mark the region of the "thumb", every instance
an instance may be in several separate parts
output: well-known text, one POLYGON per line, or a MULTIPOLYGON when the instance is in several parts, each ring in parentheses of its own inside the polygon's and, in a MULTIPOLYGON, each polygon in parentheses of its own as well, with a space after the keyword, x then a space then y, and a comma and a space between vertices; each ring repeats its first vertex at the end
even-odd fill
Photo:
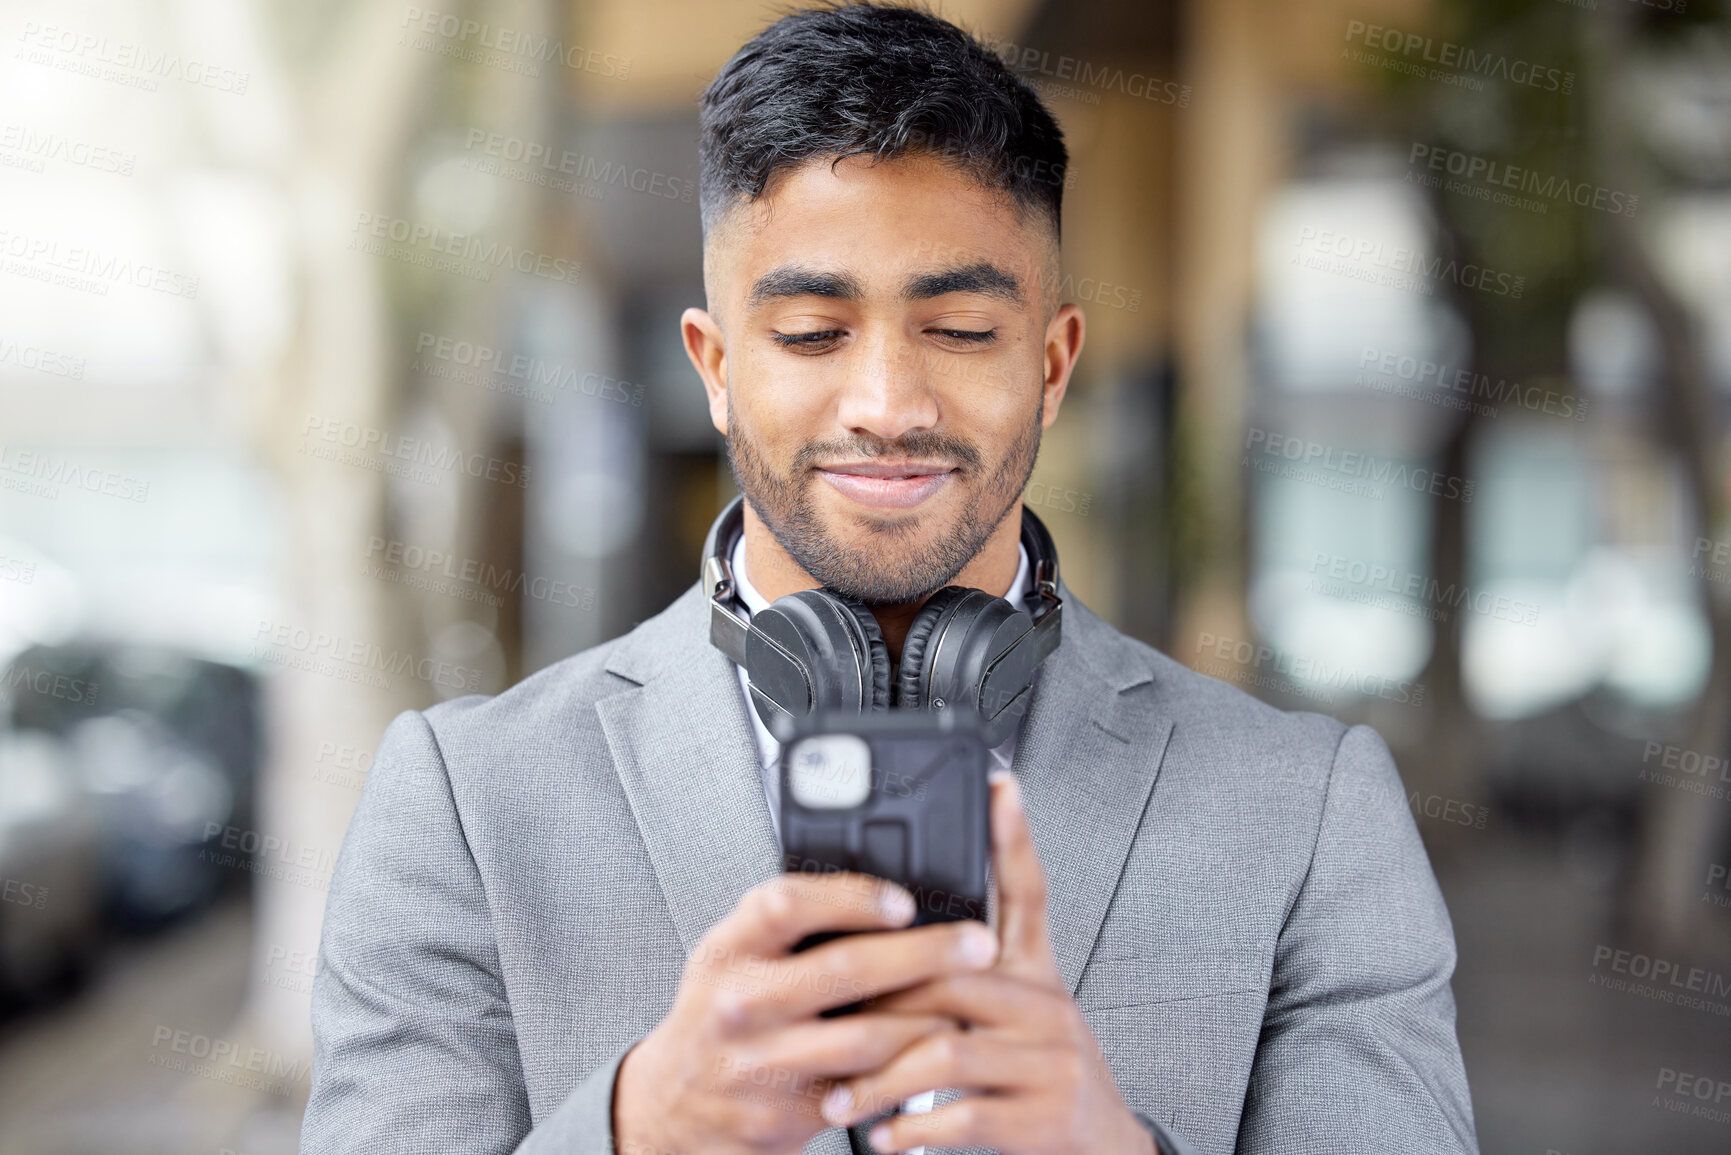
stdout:
POLYGON ((991 784, 991 820, 993 867, 1001 950, 998 968, 1047 984, 1061 984, 1050 945, 1046 911, 1047 891, 1045 874, 1037 855, 1022 805, 1019 784, 1011 773, 995 775, 991 784))

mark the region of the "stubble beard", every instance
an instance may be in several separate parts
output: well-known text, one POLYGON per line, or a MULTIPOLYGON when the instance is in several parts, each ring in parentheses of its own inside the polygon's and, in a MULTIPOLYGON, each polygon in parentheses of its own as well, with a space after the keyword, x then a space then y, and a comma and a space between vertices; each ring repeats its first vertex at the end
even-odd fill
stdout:
POLYGON ((936 430, 920 431, 892 440, 864 434, 802 446, 785 475, 777 472, 740 427, 729 394, 726 444, 729 460, 742 494, 782 548, 820 585, 871 606, 912 604, 947 585, 978 554, 1023 492, 1036 460, 1043 429, 1043 394, 1030 422, 983 481, 979 481, 984 464, 980 451, 969 443, 936 430), (847 545, 825 525, 810 489, 821 483, 811 466, 817 462, 864 458, 938 460, 957 467, 949 484, 967 487, 968 497, 950 526, 932 527, 932 514, 915 513, 904 517, 855 523, 870 536, 862 545, 847 545))

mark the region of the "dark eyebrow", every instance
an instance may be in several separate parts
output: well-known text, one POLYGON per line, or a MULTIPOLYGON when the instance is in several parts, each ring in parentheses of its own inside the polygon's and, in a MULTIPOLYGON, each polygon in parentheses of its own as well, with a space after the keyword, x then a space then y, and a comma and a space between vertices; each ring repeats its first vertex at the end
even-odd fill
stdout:
POLYGON ((1019 282, 1015 276, 986 261, 980 261, 969 265, 914 277, 905 286, 902 297, 909 301, 925 300, 956 292, 969 292, 1002 298, 1019 305, 1022 301, 1019 282))
POLYGON ((857 279, 847 273, 827 273, 795 266, 782 266, 764 275, 755 282, 748 296, 746 305, 749 310, 771 299, 804 296, 816 296, 857 301, 864 295, 857 279))

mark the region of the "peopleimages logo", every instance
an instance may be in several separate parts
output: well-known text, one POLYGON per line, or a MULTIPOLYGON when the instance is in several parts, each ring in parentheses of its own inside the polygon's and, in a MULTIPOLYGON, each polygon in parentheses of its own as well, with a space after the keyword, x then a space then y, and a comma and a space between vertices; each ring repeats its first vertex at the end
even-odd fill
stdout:
POLYGON ((482 671, 396 649, 386 650, 377 643, 335 635, 289 624, 260 619, 255 636, 252 657, 259 661, 382 688, 390 688, 389 675, 405 675, 438 687, 473 691, 479 688, 482 671))
POLYGON ((515 59, 516 71, 539 77, 539 64, 556 63, 569 69, 587 72, 604 78, 625 80, 630 72, 631 59, 574 44, 568 45, 556 38, 418 7, 408 7, 403 22, 404 35, 421 34, 409 45, 422 50, 436 50, 430 38, 435 36, 447 42, 444 53, 484 64, 492 62, 480 50, 515 59))
POLYGON ((320 743, 314 760, 315 765, 311 776, 314 781, 357 790, 362 787, 371 768, 374 756, 372 751, 350 745, 340 745, 326 740, 320 743))
POLYGON ((1520 299, 1524 291, 1525 277, 1474 263, 1425 254, 1404 246, 1386 246, 1381 240, 1306 226, 1301 227, 1290 263, 1352 279, 1431 296, 1437 283, 1443 282, 1492 295, 1520 299))
POLYGON ((1702 900, 1720 906, 1731 906, 1731 873, 1726 864, 1714 863, 1709 865, 1708 873, 1702 900))
POLYGON ((83 378, 86 363, 84 358, 34 345, 22 345, 15 340, 0 338, 0 365, 15 365, 20 368, 54 376, 66 377, 77 380, 83 378))
MULTIPOLYGON (((1633 216, 1640 204, 1637 196, 1582 181, 1573 182, 1558 176, 1543 176, 1536 170, 1415 141, 1409 153, 1409 166, 1423 166, 1432 173, 1448 175, 1499 189, 1510 189, 1528 195, 1620 215, 1633 216)), ((1446 191, 1462 191, 1471 195, 1476 189, 1450 189, 1446 191)), ((1536 207, 1542 213, 1547 207, 1540 201, 1536 207)), ((1530 207, 1523 203, 1513 207, 1530 207)))
POLYGON ((1722 584, 1731 584, 1731 542, 1721 541, 1700 537, 1696 541, 1692 554, 1692 561, 1689 574, 1722 584), (1703 562, 1704 554, 1708 560, 1703 562))
POLYGON ((1731 1080, 1705 1075, 1698 1075, 1668 1067, 1660 1067, 1655 1088, 1657 1093, 1651 1106, 1720 1123, 1731 1122, 1731 1107, 1725 1106, 1731 1098, 1731 1080))
POLYGON ((92 468, 67 458, 59 458, 48 452, 21 450, 0 443, 0 487, 52 499, 59 497, 59 486, 141 503, 149 499, 149 482, 99 468, 92 468))
POLYGON ((1605 944, 1595 944, 1589 984, 1654 1000, 1704 1011, 1722 1017, 1731 1017, 1731 1004, 1715 1001, 1731 996, 1731 979, 1724 974, 1699 967, 1687 967, 1673 960, 1615 948, 1605 944))
POLYGON ((459 447, 439 444, 387 430, 309 414, 303 422, 301 452, 316 457, 344 458, 318 452, 321 447, 311 443, 314 437, 331 444, 329 448, 351 450, 353 459, 344 462, 384 471, 381 459, 388 458, 441 470, 459 472, 470 476, 524 488, 528 485, 531 467, 508 460, 476 453, 464 453, 459 447))
MULTIPOLYGON (((1439 73, 1446 69, 1450 78, 1478 77, 1505 80, 1515 84, 1566 95, 1573 92, 1575 73, 1491 52, 1484 52, 1454 42, 1350 19, 1346 31, 1347 44, 1359 43, 1368 50, 1390 54, 1409 66, 1408 71, 1434 79, 1444 79, 1439 73), (1437 68, 1423 69, 1422 65, 1433 65, 1437 68)), ((1373 59, 1364 62, 1382 63, 1373 59)))
POLYGON ((310 1075, 310 1061, 292 1059, 277 1052, 158 1024, 153 1031, 149 1064, 180 1073, 191 1074, 221 1082, 287 1096, 296 1085, 305 1083, 310 1075))
POLYGON ((1359 369, 1374 367, 1375 375, 1359 374, 1354 383, 1370 390, 1405 396, 1494 418, 1498 412, 1497 405, 1512 404, 1531 411, 1584 422, 1589 399, 1488 375, 1367 345, 1361 351, 1359 369))
POLYGON ((29 692, 40 696, 51 697, 75 704, 92 705, 96 702, 99 683, 49 670, 34 669, 27 663, 17 663, 8 674, 5 683, 7 689, 16 692, 29 692))
POLYGON ((1731 785, 1731 759, 1655 741, 1646 741, 1644 749, 1641 769, 1637 777, 1638 781, 1654 783, 1721 800, 1729 797, 1727 787, 1731 785))
POLYGON ((37 569, 37 563, 18 558, 0 555, 0 581, 15 581, 21 584, 33 584, 37 569))
POLYGON ((47 907, 48 893, 45 887, 13 878, 5 878, 3 887, 0 887, 0 901, 40 910, 47 907))
POLYGON ((3 267, 6 273, 106 296, 110 285, 123 284, 172 296, 197 299, 200 279, 164 267, 136 261, 89 246, 63 246, 56 238, 0 229, 0 254, 8 259, 3 267))
POLYGON ((61 161, 72 166, 131 177, 136 164, 137 155, 75 139, 53 132, 40 132, 22 124, 10 123, 0 128, 0 154, 16 154, 19 163, 15 164, 8 158, 0 155, 0 163, 42 173, 48 161, 61 161))
POLYGON ((479 279, 486 280, 487 267, 508 268, 548 280, 576 283, 580 278, 582 263, 553 255, 520 248, 495 240, 489 241, 388 214, 375 214, 364 210, 358 212, 349 248, 467 275, 482 273, 479 279), (384 239, 405 247, 403 253, 385 249, 375 243, 384 239), (451 261, 413 260, 411 254, 427 258, 449 257, 451 261))
POLYGON ((1248 428, 1242 465, 1296 480, 1307 481, 1379 499, 1383 496, 1381 485, 1470 502, 1475 488, 1472 481, 1430 469, 1409 467, 1406 463, 1365 453, 1341 450, 1332 446, 1255 427, 1248 428))
POLYGON ((1464 607, 1470 612, 1503 621, 1530 626, 1537 623, 1540 605, 1470 588, 1468 584, 1442 583, 1439 579, 1391 566, 1317 551, 1314 556, 1306 589, 1333 597, 1439 621, 1448 621, 1448 610, 1464 607))
MULTIPOLYGON (((587 181, 597 186, 611 185, 658 198, 688 203, 694 202, 697 194, 697 181, 639 167, 635 168, 566 149, 556 151, 549 145, 479 128, 467 130, 464 147, 466 152, 480 152, 486 158, 519 164, 528 170, 540 169, 545 176, 559 175, 587 181)), ((526 183, 546 183, 537 178, 526 183)), ((499 172, 497 168, 476 171, 499 172)), ((466 163, 476 158, 466 157, 466 163)))
POLYGON ((161 79, 169 79, 238 96, 246 93, 251 79, 248 73, 137 44, 32 20, 25 22, 18 38, 26 47, 18 58, 155 92, 161 79), (61 62, 54 62, 55 53, 60 54, 61 62))
MULTIPOLYGON (((1187 108, 1192 98, 1191 86, 1110 65, 1097 64, 1034 47, 1015 44, 1007 41, 986 41, 986 47, 1025 80, 1070 82, 1081 87, 1114 91, 1135 99, 1187 108)), ((1042 86, 1042 95, 1076 96, 1088 103, 1099 103, 1099 97, 1092 93, 1081 93, 1072 88, 1056 85, 1042 86)))
POLYGON ((520 354, 510 354, 488 345, 422 331, 417 337, 415 361, 411 368, 421 369, 430 375, 551 402, 553 392, 562 391, 641 407, 644 386, 590 371, 580 372, 574 368, 520 354), (474 372, 466 373, 425 363, 427 358, 474 372), (521 388, 509 388, 495 379, 498 375, 522 383, 521 388))
POLYGON ((497 607, 503 604, 499 592, 588 611, 595 609, 597 591, 591 587, 582 587, 482 561, 375 536, 370 540, 362 572, 373 577, 497 607))
POLYGON ((1425 684, 1394 679, 1380 674, 1367 674, 1344 664, 1335 665, 1322 658, 1290 654, 1267 645, 1206 632, 1199 634, 1191 664, 1198 672, 1248 688, 1276 689, 1325 702, 1334 702, 1337 690, 1364 697, 1376 697, 1400 704, 1422 705, 1428 692, 1425 684))

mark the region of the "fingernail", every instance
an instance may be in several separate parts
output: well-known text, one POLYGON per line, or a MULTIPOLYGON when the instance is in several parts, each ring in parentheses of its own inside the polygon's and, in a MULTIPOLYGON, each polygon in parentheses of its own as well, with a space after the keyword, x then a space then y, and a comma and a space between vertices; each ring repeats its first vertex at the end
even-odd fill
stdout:
POLYGON ((1005 790, 1011 804, 1017 809, 1021 809, 1021 804, 1019 781, 1012 775, 1008 775, 1008 780, 1005 786, 1005 790))
POLYGON ((913 919, 915 912, 915 905, 912 894, 898 886, 887 884, 880 891, 879 902, 880 908, 885 916, 900 924, 913 919))
POLYGON ((983 925, 976 924, 965 928, 960 951, 965 962, 977 966, 989 966, 996 958, 998 951, 997 937, 983 925))
POLYGON ((887 1152, 890 1148, 891 1137, 889 1127, 885 1124, 881 1124, 871 1129, 868 1135, 868 1141, 875 1150, 887 1152))
POLYGON ((820 1110, 826 1121, 836 1126, 845 1125, 847 1112, 852 1100, 851 1092, 845 1084, 836 1084, 825 1097, 820 1110))

